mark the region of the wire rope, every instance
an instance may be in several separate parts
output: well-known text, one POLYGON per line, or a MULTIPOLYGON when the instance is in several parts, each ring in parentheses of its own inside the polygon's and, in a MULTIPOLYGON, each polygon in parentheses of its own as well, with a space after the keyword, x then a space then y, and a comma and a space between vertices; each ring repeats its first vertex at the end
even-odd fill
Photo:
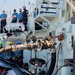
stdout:
POLYGON ((4 1, 1 7, 0 6, 0 10, 1 10, 6 2, 6 0, 4 0, 4 1))

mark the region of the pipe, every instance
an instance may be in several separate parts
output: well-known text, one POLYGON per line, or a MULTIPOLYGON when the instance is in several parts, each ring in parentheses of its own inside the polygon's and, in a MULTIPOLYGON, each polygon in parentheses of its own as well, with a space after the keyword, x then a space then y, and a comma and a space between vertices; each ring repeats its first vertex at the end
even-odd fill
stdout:
MULTIPOLYGON (((75 64, 75 38, 74 36, 73 48, 73 64, 75 64)), ((73 65, 73 75, 75 75, 75 65, 73 65)))
MULTIPOLYGON (((55 47, 55 43, 50 39, 45 41, 40 41, 41 47, 41 49, 44 49, 51 48, 51 53, 52 51, 51 58, 52 58, 50 66, 48 71, 46 75, 52 75, 55 65, 56 61, 56 53, 54 45, 55 47)), ((2 48, 0 49, 0 53, 3 52, 10 51, 8 50, 14 51, 19 50, 30 49, 30 50, 34 48, 37 48, 37 44, 35 43, 31 44, 27 44, 23 45, 22 43, 22 45, 18 45, 14 46, 14 45, 4 48, 6 49, 2 48)), ((15 72, 13 65, 12 66, 12 67, 15 72)), ((17 70, 19 70, 18 68, 17 70)), ((17 75, 19 75, 18 73, 17 75)), ((16 67, 17 69, 17 66, 16 67)), ((22 75, 22 74, 21 73, 21 75, 22 75)))

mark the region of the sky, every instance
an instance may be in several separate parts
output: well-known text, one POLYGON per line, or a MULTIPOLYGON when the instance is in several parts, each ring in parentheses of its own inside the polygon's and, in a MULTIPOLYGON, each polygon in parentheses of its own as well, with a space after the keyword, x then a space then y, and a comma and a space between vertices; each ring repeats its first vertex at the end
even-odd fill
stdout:
POLYGON ((17 13, 19 10, 19 8, 21 8, 25 5, 27 8, 28 10, 28 2, 32 3, 33 2, 35 1, 33 0, 0 0, 0 15, 3 9, 4 10, 7 12, 11 12, 10 11, 12 12, 14 8, 17 9, 17 13))

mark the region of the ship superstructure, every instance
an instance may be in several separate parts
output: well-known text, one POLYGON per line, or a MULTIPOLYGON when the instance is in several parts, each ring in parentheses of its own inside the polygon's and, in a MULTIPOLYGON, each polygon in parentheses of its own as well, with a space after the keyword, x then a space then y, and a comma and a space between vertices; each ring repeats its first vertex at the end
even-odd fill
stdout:
MULTIPOLYGON (((1 38, 4 43, 4 48, 8 44, 4 41, 6 41, 8 42, 9 40, 13 42, 14 44, 11 50, 14 51, 12 50, 16 51, 18 48, 18 50, 23 49, 23 62, 27 64, 25 68, 26 69, 27 69, 30 74, 31 75, 34 73, 34 75, 75 75, 75 49, 74 45, 75 35, 75 0, 34 0, 34 3, 30 4, 29 2, 29 7, 28 26, 28 30, 33 32, 31 37, 30 32, 23 32, 19 34, 16 33, 16 34, 10 37, 9 36, 7 40, 6 37, 5 33, 1 34, 1 38), (22 42, 22 45, 20 45, 19 44, 19 49, 17 45, 15 45, 15 41, 16 41, 19 40, 22 42), (35 44, 36 42, 37 44, 37 45, 35 44)), ((3 60, 1 60, 1 62, 8 64, 8 62, 3 60)), ((9 68, 11 65, 10 63, 9 68)), ((17 24, 19 24, 18 22, 17 24)), ((9 73, 8 75, 10 75, 9 73)), ((9 20, 10 22, 10 19, 9 20)), ((9 28, 10 30, 10 27, 9 28)), ((6 50, 7 52, 7 49, 6 50)))
MULTIPOLYGON (((74 71, 74 67, 75 66, 70 64, 72 63, 74 64, 74 62, 73 60, 75 60, 73 56, 74 52, 72 51, 74 51, 73 44, 75 34, 74 32, 75 16, 74 18, 75 14, 75 1, 73 0, 36 0, 34 4, 31 5, 33 9, 32 9, 31 13, 33 14, 33 33, 38 36, 41 36, 41 34, 44 36, 46 36, 50 33, 48 32, 53 32, 51 33, 55 36, 56 35, 58 35, 62 33, 64 34, 64 40, 61 44, 60 52, 59 50, 57 50, 56 68, 55 71, 58 71, 59 68, 67 63, 71 63, 67 66, 65 66, 61 68, 57 74, 58 75, 73 75, 75 74, 74 71), (37 25, 42 27, 42 29, 37 31, 36 28, 37 25), (57 52, 59 51, 59 53, 57 52), (72 62, 70 62, 71 60, 72 62)), ((58 40, 55 39, 55 40, 57 43, 58 44, 59 44, 58 40)), ((53 73, 52 75, 54 75, 53 73)))

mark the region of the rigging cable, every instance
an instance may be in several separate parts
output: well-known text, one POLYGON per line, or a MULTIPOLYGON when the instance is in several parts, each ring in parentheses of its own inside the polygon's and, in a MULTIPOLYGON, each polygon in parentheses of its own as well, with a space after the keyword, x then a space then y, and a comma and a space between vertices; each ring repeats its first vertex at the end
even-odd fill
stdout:
POLYGON ((1 7, 0 6, 0 11, 4 5, 6 1, 7 0, 4 0, 4 1, 1 7))

